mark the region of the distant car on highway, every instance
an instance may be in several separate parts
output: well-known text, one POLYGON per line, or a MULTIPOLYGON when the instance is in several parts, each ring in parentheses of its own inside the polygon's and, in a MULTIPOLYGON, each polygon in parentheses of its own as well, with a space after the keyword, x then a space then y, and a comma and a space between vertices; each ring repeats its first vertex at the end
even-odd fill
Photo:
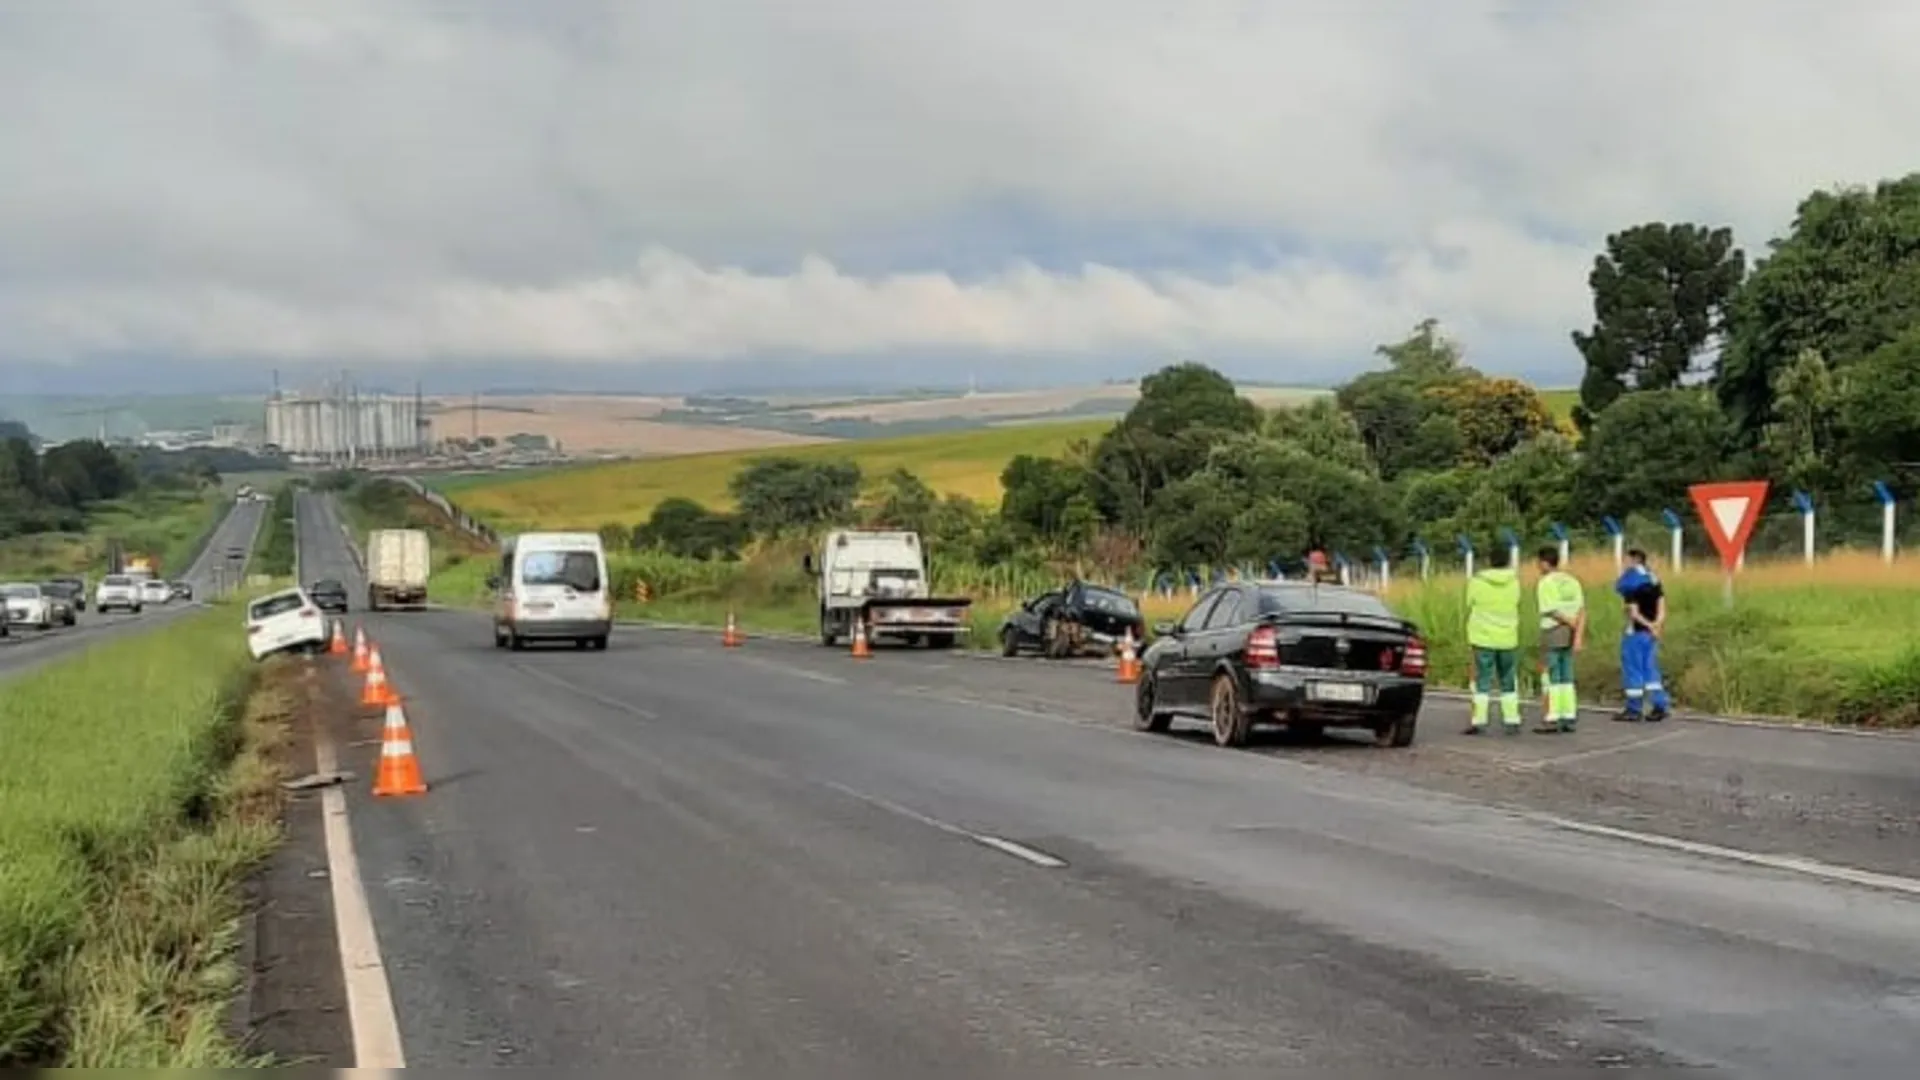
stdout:
POLYGON ((84 578, 72 576, 64 576, 50 579, 46 584, 50 587, 59 586, 66 590, 70 590, 68 594, 74 602, 77 611, 83 613, 87 610, 88 598, 87 584, 84 578))
POLYGON ((151 604, 164 605, 170 602, 173 597, 172 589, 167 582, 152 578, 140 580, 138 587, 142 604, 151 604))
POLYGON ((0 585, 0 600, 4 601, 10 622, 15 625, 31 625, 42 631, 51 629, 57 617, 55 605, 38 584, 14 582, 0 585))
POLYGON ((333 579, 323 579, 311 583, 307 590, 310 597, 321 610, 331 613, 343 614, 349 612, 349 600, 348 593, 343 583, 333 579))
POLYGON ((1155 627, 1156 641, 1142 656, 1142 675, 1136 686, 1136 728, 1165 732, 1176 715, 1209 719, 1217 744, 1243 746, 1257 723, 1285 724, 1293 729, 1362 728, 1373 731, 1378 745, 1404 748, 1413 742, 1427 674, 1427 647, 1416 626, 1395 613, 1377 596, 1353 588, 1297 582, 1234 582, 1205 592, 1179 622, 1155 627))
POLYGON ((254 601, 248 607, 246 624, 250 652, 256 661, 280 652, 297 651, 316 653, 324 650, 329 640, 327 621, 311 597, 301 588, 292 588, 270 594, 254 601))
POLYGON ((95 596, 95 609, 102 613, 112 610, 123 610, 137 614, 141 612, 144 605, 140 585, 133 577, 125 575, 108 575, 102 579, 95 596))
POLYGON ((50 581, 41 583, 42 592, 49 600, 54 620, 64 626, 72 627, 77 624, 79 598, 85 595, 69 584, 57 581, 50 581))
POLYGON ((1110 654, 1130 632, 1137 648, 1144 648, 1146 626, 1142 613, 1133 599, 1120 590, 1076 580, 1064 587, 1034 597, 1006 617, 999 632, 1003 656, 1015 656, 1023 649, 1036 649, 1051 658, 1065 658, 1088 650, 1110 654))
POLYGON ((188 582, 182 581, 169 582, 170 598, 180 600, 191 601, 194 596, 193 586, 188 582))

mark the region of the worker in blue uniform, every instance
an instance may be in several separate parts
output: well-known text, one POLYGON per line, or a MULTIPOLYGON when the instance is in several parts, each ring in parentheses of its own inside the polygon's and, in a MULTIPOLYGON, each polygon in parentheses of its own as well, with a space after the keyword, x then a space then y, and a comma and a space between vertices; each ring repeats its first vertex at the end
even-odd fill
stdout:
POLYGON ((1664 688, 1658 657, 1658 646, 1664 631, 1667 608, 1663 585, 1650 566, 1644 550, 1634 549, 1627 553, 1627 564, 1614 586, 1625 606, 1625 627, 1620 651, 1625 705, 1617 719, 1628 722, 1641 721, 1658 722, 1667 718, 1670 706, 1669 696, 1664 688))

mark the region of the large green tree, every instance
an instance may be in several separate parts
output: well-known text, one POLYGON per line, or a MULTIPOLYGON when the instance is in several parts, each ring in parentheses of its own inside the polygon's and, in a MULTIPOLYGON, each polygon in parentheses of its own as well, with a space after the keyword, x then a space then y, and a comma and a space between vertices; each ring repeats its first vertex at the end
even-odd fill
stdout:
POLYGON ((1620 399, 1599 415, 1585 440, 1577 481, 1577 503, 1595 517, 1602 514, 1623 515, 1634 511, 1686 507, 1689 485, 1719 479, 1725 467, 1729 431, 1727 421, 1711 395, 1699 389, 1684 388, 1636 393, 1620 399))
POLYGON ((1226 435, 1258 431, 1264 422, 1261 410, 1239 394, 1234 384, 1218 371, 1197 362, 1168 366, 1142 380, 1139 399, 1120 422, 1097 442, 1092 454, 1093 498, 1105 517, 1143 534, 1150 529, 1149 513, 1158 493, 1176 481, 1191 476, 1205 464, 1211 445, 1226 435))
POLYGON ((1696 370, 1699 360, 1722 337, 1729 305, 1746 273, 1746 261, 1729 228, 1654 222, 1609 235, 1589 277, 1595 320, 1589 332, 1574 332, 1571 339, 1586 363, 1575 420, 1585 430, 1599 413, 1629 391, 1673 388, 1696 370))
POLYGON ((1776 418, 1773 391, 1777 374, 1809 349, 1819 354, 1836 374, 1898 339, 1920 323, 1920 172, 1871 187, 1817 192, 1802 200, 1789 234, 1772 242, 1768 256, 1759 262, 1730 307, 1727 338, 1716 376, 1716 390, 1742 442, 1750 447, 1759 442, 1776 418))

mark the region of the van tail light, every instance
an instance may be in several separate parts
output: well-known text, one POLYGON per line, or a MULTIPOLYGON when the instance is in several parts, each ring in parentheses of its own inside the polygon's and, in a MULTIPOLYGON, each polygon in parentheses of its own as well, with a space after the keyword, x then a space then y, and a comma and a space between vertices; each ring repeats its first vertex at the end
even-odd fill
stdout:
POLYGON ((1427 674, 1428 666, 1427 646, 1423 639, 1416 637, 1410 639, 1403 652, 1400 670, 1403 675, 1423 677, 1427 674))
POLYGON ((248 625, 248 632, 249 636, 259 633, 263 629, 262 624, 254 623, 248 625))
POLYGON ((1281 666, 1281 657, 1277 631, 1273 626, 1261 626, 1252 631, 1247 640, 1245 651, 1245 666, 1249 669, 1274 669, 1281 666))

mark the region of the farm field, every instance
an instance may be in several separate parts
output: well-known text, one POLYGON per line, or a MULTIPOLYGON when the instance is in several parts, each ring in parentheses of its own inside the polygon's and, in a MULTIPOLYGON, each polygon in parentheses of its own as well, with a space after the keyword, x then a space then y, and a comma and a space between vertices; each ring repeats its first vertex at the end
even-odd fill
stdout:
POLYGON ((822 437, 751 428, 657 420, 662 411, 683 405, 679 397, 572 395, 541 395, 537 396, 481 396, 477 411, 471 398, 427 398, 426 404, 434 438, 506 437, 517 434, 541 435, 558 442, 567 452, 609 452, 642 455, 679 455, 810 444, 825 441, 822 437))
MULTIPOLYGON (((638 524, 664 499, 679 495, 718 509, 731 504, 727 482, 746 463, 771 451, 761 450, 608 463, 511 477, 467 477, 444 488, 464 509, 502 529, 596 528, 607 522, 638 524)), ((778 452, 807 460, 846 459, 857 463, 868 477, 879 477, 896 468, 908 468, 937 491, 992 502, 1000 496, 999 476, 1008 461, 1020 454, 1055 455, 1077 439, 1096 439, 1112 422, 1095 420, 994 427, 916 436, 783 448, 778 452)))

